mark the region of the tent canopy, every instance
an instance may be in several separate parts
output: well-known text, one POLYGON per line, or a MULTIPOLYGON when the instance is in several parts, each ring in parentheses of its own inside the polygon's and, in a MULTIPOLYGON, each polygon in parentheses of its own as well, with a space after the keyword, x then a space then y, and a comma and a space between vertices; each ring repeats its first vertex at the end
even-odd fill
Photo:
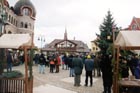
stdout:
POLYGON ((3 34, 0 38, 0 48, 12 48, 16 49, 21 47, 24 46, 31 46, 32 45, 31 41, 32 43, 32 39, 30 35, 28 34, 3 34))
POLYGON ((117 45, 121 47, 140 47, 140 31, 120 31, 115 41, 115 45, 117 45))

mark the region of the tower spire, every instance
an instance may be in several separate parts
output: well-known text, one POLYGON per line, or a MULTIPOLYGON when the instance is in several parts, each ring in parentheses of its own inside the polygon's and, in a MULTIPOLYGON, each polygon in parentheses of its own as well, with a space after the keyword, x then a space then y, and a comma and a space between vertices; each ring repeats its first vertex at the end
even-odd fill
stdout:
POLYGON ((65 40, 69 39, 67 37, 67 30, 65 26, 65 28, 64 39, 65 40))

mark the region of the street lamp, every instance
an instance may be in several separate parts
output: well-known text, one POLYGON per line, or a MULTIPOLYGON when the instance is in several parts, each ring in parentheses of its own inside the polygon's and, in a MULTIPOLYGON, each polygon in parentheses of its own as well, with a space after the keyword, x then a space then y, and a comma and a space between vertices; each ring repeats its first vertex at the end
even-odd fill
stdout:
POLYGON ((45 37, 41 35, 38 37, 38 41, 42 42, 41 43, 41 53, 42 51, 42 46, 44 41, 45 43, 45 37))

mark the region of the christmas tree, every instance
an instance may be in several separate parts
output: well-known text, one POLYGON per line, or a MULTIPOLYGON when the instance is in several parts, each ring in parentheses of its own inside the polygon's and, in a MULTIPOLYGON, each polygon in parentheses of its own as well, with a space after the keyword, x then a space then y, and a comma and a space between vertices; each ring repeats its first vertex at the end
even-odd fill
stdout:
POLYGON ((115 27, 116 29, 116 25, 114 21, 114 20, 110 11, 109 12, 108 10, 107 15, 104 19, 102 24, 101 24, 99 28, 100 30, 100 34, 97 34, 97 35, 99 39, 97 41, 98 45, 101 50, 101 52, 100 50, 101 54, 106 54, 111 53, 112 54, 113 49, 109 47, 111 47, 113 43, 113 31, 115 27))

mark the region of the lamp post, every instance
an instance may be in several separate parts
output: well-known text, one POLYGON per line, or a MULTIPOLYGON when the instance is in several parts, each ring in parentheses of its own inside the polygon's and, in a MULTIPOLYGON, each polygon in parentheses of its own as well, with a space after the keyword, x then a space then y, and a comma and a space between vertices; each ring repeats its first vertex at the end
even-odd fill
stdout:
POLYGON ((42 51, 42 50, 43 46, 42 48, 43 42, 45 42, 45 37, 42 35, 41 34, 38 38, 38 42, 39 40, 41 44, 41 53, 42 51))

